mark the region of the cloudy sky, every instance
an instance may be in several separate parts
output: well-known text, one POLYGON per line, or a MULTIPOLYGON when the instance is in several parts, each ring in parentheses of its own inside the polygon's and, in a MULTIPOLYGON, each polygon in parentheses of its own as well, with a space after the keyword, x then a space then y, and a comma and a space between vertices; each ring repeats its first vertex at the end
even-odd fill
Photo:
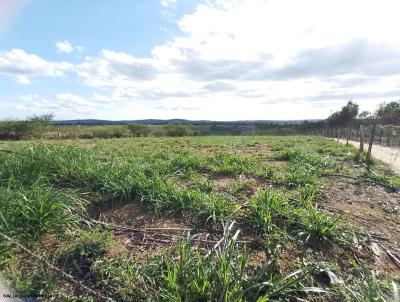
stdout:
POLYGON ((40 0, 0 0, 0 119, 21 118, 37 113, 53 112, 57 119, 91 118, 110 119, 176 118, 226 120, 265 119, 297 119, 324 118, 351 99, 359 103, 363 110, 374 110, 379 103, 400 99, 400 35, 399 0, 134 0, 76 0, 62 1, 40 0))

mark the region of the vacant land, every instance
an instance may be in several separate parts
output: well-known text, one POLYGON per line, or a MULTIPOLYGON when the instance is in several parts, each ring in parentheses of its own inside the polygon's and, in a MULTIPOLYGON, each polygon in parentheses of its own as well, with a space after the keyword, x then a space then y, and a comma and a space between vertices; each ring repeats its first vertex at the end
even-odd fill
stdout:
POLYGON ((392 173, 384 163, 376 162, 367 169, 363 154, 358 154, 356 148, 318 137, 283 136, 258 137, 126 138, 121 139, 8 142, 0 143, 0 232, 41 257, 42 262, 16 245, 4 239, 0 244, 0 265, 5 276, 12 281, 17 292, 23 296, 43 295, 42 301, 97 301, 109 299, 121 301, 381 301, 393 299, 400 276, 400 194, 400 178, 392 173), (54 267, 68 274, 69 282, 54 267), (81 282, 85 288, 74 285, 71 279, 81 282))

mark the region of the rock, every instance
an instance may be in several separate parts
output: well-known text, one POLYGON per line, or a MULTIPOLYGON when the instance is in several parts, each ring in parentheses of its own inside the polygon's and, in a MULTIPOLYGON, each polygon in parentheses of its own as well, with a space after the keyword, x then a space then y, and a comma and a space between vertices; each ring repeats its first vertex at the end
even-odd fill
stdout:
POLYGON ((374 254, 378 257, 382 256, 381 255, 381 249, 378 245, 378 244, 374 242, 371 244, 371 248, 374 254))

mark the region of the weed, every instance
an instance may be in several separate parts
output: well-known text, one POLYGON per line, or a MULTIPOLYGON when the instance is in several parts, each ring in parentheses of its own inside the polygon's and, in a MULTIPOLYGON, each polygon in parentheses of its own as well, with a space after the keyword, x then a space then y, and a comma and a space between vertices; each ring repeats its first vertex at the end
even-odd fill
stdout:
POLYGON ((80 235, 61 249, 60 254, 57 261, 59 266, 63 268, 63 270, 80 278, 87 278, 90 274, 92 264, 98 259, 106 253, 113 243, 111 234, 97 230, 92 230, 90 231, 85 231, 79 234, 80 235))
POLYGON ((29 187, 24 187, 17 183, 10 183, 7 188, 0 187, 0 194, 2 197, 0 200, 0 230, 8 234, 29 242, 42 239, 46 234, 53 234, 64 235, 72 231, 77 228, 81 221, 79 215, 75 214, 78 210, 82 210, 86 203, 84 200, 72 192, 65 192, 44 186, 39 179, 36 183, 29 187))

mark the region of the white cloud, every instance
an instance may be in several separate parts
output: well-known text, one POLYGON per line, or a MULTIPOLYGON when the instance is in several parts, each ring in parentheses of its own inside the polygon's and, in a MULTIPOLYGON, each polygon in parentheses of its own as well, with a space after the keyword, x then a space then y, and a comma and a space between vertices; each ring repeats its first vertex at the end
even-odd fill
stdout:
POLYGON ((90 117, 95 111, 96 107, 95 103, 80 96, 67 92, 61 92, 52 97, 46 97, 36 94, 23 95, 19 97, 15 97, 15 108, 22 111, 27 115, 33 114, 53 112, 57 117, 66 118, 76 118, 84 116, 90 117))
POLYGON ((74 51, 74 47, 72 45, 69 41, 63 40, 65 41, 57 42, 56 45, 57 51, 60 53, 70 53, 74 51))
MULTIPOLYGON (((400 27, 400 20, 397 16, 400 6, 399 0, 325 0, 306 0, 302 1, 284 0, 210 0, 198 5, 194 11, 179 18, 177 23, 182 33, 163 44, 154 47, 149 56, 139 57, 126 53, 103 49, 97 56, 86 57, 83 62, 74 67, 45 61, 37 56, 24 60, 18 57, 34 56, 15 50, 18 54, 0 54, 0 72, 16 75, 29 76, 29 72, 42 75, 62 74, 72 68, 96 94, 85 101, 69 96, 69 102, 111 105, 120 102, 132 103, 136 110, 114 109, 124 114, 117 118, 170 117, 202 118, 219 119, 268 119, 315 118, 327 116, 332 108, 352 98, 367 110, 388 98, 400 97, 400 36, 397 32, 400 27)), ((163 7, 171 7, 176 1, 161 0, 163 7)), ((57 100, 67 102, 65 95, 60 95, 57 100)))
POLYGON ((168 7, 173 6, 176 4, 177 0, 160 0, 160 4, 164 7, 168 7))
POLYGON ((73 69, 73 65, 71 63, 63 62, 53 62, 47 61, 34 54, 27 54, 24 50, 20 49, 12 49, 11 51, 5 52, 0 52, 0 74, 2 73, 7 75, 18 76, 17 81, 26 83, 30 79, 27 77, 36 76, 46 76, 50 77, 61 76, 65 75, 65 71, 66 72, 73 69))
POLYGON ((31 84, 31 80, 26 76, 22 75, 19 75, 15 77, 16 84, 17 83, 23 85, 27 85, 31 84))
MULTIPOLYGON (((273 104, 284 109, 289 102, 304 103, 309 99, 309 105, 302 105, 303 110, 296 112, 301 117, 324 117, 323 107, 318 107, 319 116, 310 116, 317 112, 311 103, 337 101, 339 95, 345 102, 349 96, 370 102, 372 94, 363 90, 383 89, 397 91, 390 83, 384 88, 374 85, 375 77, 400 79, 400 36, 395 32, 400 26, 400 19, 396 18, 394 13, 400 5, 396 0, 375 1, 371 0, 335 1, 306 0, 301 2, 288 0, 216 0, 199 5, 192 14, 184 15, 177 23, 184 35, 176 37, 164 44, 154 47, 149 58, 138 58, 126 53, 103 50, 98 57, 87 58, 76 70, 90 87, 113 89, 112 99, 155 102, 163 100, 172 103, 176 101, 180 104, 155 106, 151 108, 198 108, 206 99, 225 104, 234 99, 236 105, 253 103, 254 108, 253 116, 257 115, 273 104)), ((283 110, 280 116, 270 116, 267 110, 265 118, 284 118, 288 110, 283 110)), ((381 101, 376 93, 375 103, 381 101)), ((168 6, 170 1, 164 1, 163 5, 168 6)), ((249 112, 253 106, 245 106, 249 112)), ((229 112, 235 109, 228 105, 229 112)))

